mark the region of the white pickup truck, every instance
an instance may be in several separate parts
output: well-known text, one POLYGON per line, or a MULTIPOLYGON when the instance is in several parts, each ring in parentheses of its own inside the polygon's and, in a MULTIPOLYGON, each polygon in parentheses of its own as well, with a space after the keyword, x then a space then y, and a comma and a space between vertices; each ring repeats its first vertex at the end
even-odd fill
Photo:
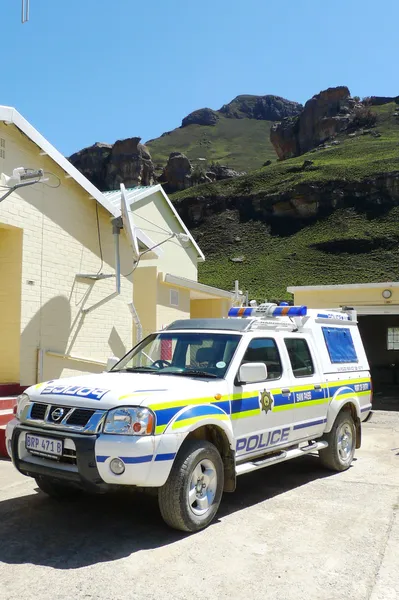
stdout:
POLYGON ((14 465, 21 473, 35 478, 40 489, 51 496, 66 497, 86 491, 106 491, 114 486, 133 486, 139 488, 157 488, 160 508, 164 520, 175 529, 193 532, 206 527, 216 515, 223 492, 235 491, 236 476, 310 453, 318 452, 321 462, 330 469, 341 471, 348 468, 361 441, 361 423, 370 412, 372 391, 369 369, 354 311, 330 311, 266 304, 255 308, 232 308, 227 319, 178 320, 163 330, 147 337, 107 372, 45 382, 28 388, 19 398, 15 418, 7 425, 6 444, 14 465))

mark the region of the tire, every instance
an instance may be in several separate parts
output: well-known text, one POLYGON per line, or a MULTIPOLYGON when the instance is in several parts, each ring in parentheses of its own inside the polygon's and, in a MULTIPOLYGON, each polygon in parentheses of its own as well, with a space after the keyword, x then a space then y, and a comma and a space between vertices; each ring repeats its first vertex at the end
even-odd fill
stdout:
POLYGON ((178 530, 188 532, 195 532, 206 528, 214 518, 219 507, 224 485, 224 466, 220 455, 216 447, 209 442, 198 440, 187 440, 182 446, 177 456, 167 481, 159 490, 158 499, 161 514, 165 522, 171 527, 178 530))
POLYGON ((78 488, 63 482, 46 477, 36 477, 35 480, 40 490, 49 496, 55 499, 60 500, 72 500, 80 497, 84 493, 78 488))
POLYGON ((328 447, 323 449, 319 450, 319 456, 323 466, 331 470, 338 472, 344 471, 348 469, 353 461, 356 444, 356 427, 352 415, 347 411, 341 411, 338 415, 330 432, 322 438, 329 443, 328 447))

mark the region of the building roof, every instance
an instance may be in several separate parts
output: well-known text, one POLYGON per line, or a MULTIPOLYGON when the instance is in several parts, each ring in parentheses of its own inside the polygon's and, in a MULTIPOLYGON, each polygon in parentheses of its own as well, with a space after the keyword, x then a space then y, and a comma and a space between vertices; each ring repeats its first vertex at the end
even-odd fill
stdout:
POLYGON ((233 301, 235 297, 235 293, 204 284, 182 277, 166 273, 164 277, 164 282, 168 284, 189 289, 193 292, 193 300, 197 295, 198 299, 205 298, 224 298, 233 301))
MULTIPOLYGON (((184 233, 186 233, 189 237, 190 242, 196 250, 198 257, 201 262, 205 261, 205 258, 201 250, 191 234, 178 214, 173 204, 165 192, 160 184, 149 186, 140 186, 127 189, 127 199, 134 211, 134 203, 152 195, 152 194, 160 192, 164 198, 174 216, 178 222, 184 233)), ((120 213, 120 204, 121 194, 120 190, 113 190, 115 191, 104 192, 104 196, 116 212, 118 217, 120 213)))
MULTIPOLYGON (((52 145, 14 108, 0 105, 0 121, 6 124, 11 124, 15 126, 33 142, 74 180, 94 199, 112 215, 115 217, 120 217, 120 190, 102 193, 52 145)), ((199 261, 204 261, 205 257, 197 244, 179 216, 176 210, 161 185, 153 185, 155 186, 133 188, 128 190, 128 198, 132 203, 156 192, 160 192, 164 197, 170 208, 180 225, 182 229, 188 236, 198 255, 199 261)))
MULTIPOLYGON (((114 216, 119 216, 120 211, 115 211, 114 205, 109 202, 104 195, 49 142, 14 108, 0 105, 0 120, 6 124, 12 124, 16 127, 41 149, 47 155, 56 163, 72 178, 94 199, 110 213, 114 216)), ((24 165, 15 165, 19 167, 24 165)))
POLYGON ((352 289, 378 288, 383 287, 389 288, 392 287, 399 287, 399 282, 383 282, 379 283, 350 284, 325 285, 305 286, 295 286, 287 287, 287 291, 290 293, 293 293, 301 291, 318 291, 352 289))

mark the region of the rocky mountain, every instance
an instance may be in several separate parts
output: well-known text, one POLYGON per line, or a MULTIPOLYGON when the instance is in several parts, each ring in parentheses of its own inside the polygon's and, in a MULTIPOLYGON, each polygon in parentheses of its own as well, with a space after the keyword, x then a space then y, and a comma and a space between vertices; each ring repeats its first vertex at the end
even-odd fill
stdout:
POLYGON ((179 213, 190 228, 208 258, 199 271, 202 282, 229 288, 235 279, 258 300, 287 298, 286 288, 290 285, 330 284, 397 280, 399 271, 399 99, 372 97, 361 103, 351 97, 347 88, 341 87, 335 90, 327 90, 312 98, 295 120, 296 128, 287 127, 287 120, 273 129, 272 138, 280 155, 280 160, 251 173, 227 181, 211 183, 184 190, 172 196, 179 213))
POLYGON ((169 193, 178 211, 198 241, 207 259, 200 269, 200 281, 230 290, 235 279, 258 300, 287 298, 286 286, 397 280, 399 271, 399 97, 371 97, 362 101, 352 96, 346 86, 327 89, 312 97, 304 106, 274 97, 239 96, 219 110, 206 108, 195 111, 183 119, 182 126, 143 146, 138 138, 120 141, 114 145, 96 144, 75 154, 70 160, 101 189, 116 188, 122 180, 127 185, 146 185, 158 179, 169 193), (212 163, 216 156, 222 165, 212 163))
POLYGON ((97 187, 102 191, 114 190, 119 188, 120 183, 124 183, 128 187, 152 185, 155 181, 154 166, 147 148, 140 143, 141 138, 135 137, 117 141, 112 145, 101 143, 97 143, 81 150, 69 157, 70 162, 79 170, 97 187))

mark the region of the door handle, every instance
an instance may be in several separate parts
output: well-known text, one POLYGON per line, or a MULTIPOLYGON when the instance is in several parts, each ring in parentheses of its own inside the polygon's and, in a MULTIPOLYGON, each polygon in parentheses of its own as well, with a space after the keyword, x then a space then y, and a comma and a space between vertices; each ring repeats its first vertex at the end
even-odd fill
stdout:
POLYGON ((290 390, 291 389, 285 388, 283 389, 282 390, 282 395, 289 395, 291 393, 290 390))
POLYGON ((320 384, 316 384, 315 386, 314 384, 314 389, 316 390, 320 390, 322 389, 320 384))

